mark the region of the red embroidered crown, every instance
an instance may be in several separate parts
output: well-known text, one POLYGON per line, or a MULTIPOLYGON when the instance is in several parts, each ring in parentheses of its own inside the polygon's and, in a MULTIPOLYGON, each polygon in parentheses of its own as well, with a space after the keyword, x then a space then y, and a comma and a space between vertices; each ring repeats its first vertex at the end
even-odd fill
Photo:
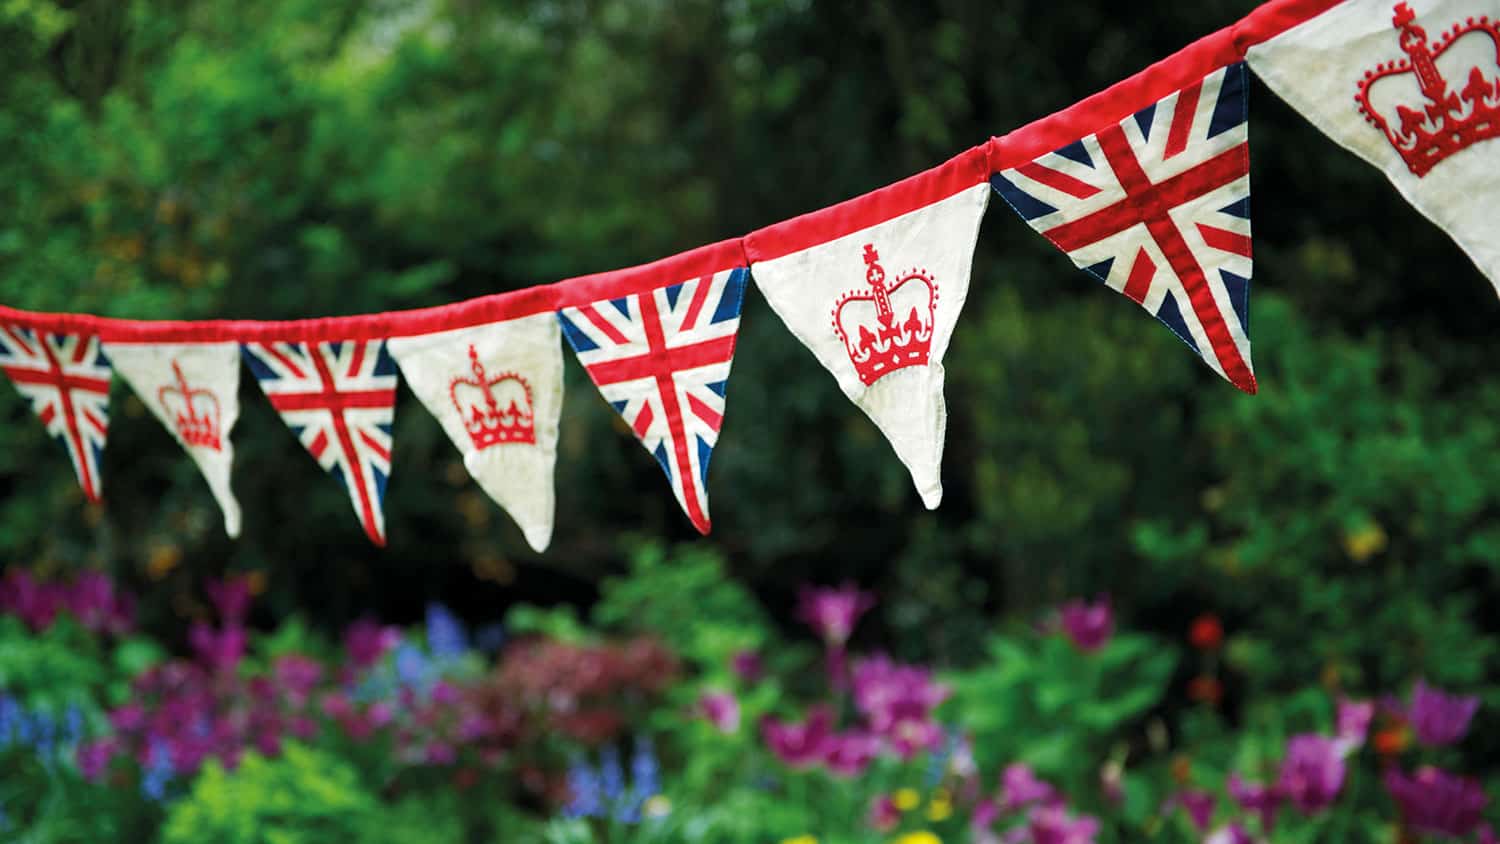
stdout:
POLYGON ((514 372, 504 372, 489 378, 478 358, 476 348, 471 344, 469 348, 472 377, 455 377, 450 384, 450 397, 477 450, 504 443, 536 443, 531 388, 526 380, 514 372))
POLYGON ((205 447, 218 452, 221 448, 220 425, 220 405, 217 397, 211 390, 189 387, 177 361, 173 359, 172 368, 177 382, 158 388, 158 400, 171 418, 182 441, 189 447, 205 447))
POLYGON ((1500 21, 1471 17, 1442 34, 1440 41, 1431 42, 1407 2, 1396 4, 1392 25, 1400 31, 1399 44, 1408 57, 1383 63, 1366 73, 1355 96, 1365 120, 1382 130, 1416 176, 1422 177, 1445 158, 1477 142, 1500 136, 1500 21), (1464 86, 1455 92, 1450 86, 1450 80, 1464 86))
POLYGON ((896 369, 928 363, 938 297, 937 283, 925 270, 911 270, 886 286, 884 272, 873 244, 867 244, 863 250, 869 288, 846 293, 836 302, 832 313, 834 329, 843 342, 860 379, 867 387, 896 369))

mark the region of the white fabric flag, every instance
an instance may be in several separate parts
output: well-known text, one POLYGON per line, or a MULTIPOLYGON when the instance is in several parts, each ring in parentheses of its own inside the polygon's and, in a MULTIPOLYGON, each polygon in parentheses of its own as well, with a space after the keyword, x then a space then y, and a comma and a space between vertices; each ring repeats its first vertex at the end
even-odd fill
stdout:
POLYGON ((563 363, 559 325, 555 315, 551 312, 468 328, 388 340, 388 347, 415 395, 438 420, 463 457, 464 465, 483 490, 515 519, 530 546, 539 552, 549 546, 554 524, 555 496, 553 478, 563 392, 563 363))
POLYGON ((1450 234, 1500 291, 1500 139, 1500 18, 1500 7, 1492 0, 1348 0, 1248 50, 1249 65, 1271 88, 1331 138, 1380 169, 1411 204, 1450 234))
POLYGON ((223 513, 226 533, 235 538, 241 531, 242 511, 230 485, 233 450, 230 434, 238 416, 238 391, 240 375, 240 351, 235 342, 166 344, 107 343, 103 346, 117 373, 122 376, 152 413, 164 424, 199 467, 223 513))
POLYGON ((989 186, 982 181, 935 202, 821 244, 767 260, 752 263, 751 274, 773 309, 837 380, 842 391, 874 421, 908 469, 926 508, 936 508, 943 497, 940 468, 946 423, 943 358, 968 291, 972 260, 980 223, 990 195, 989 186))

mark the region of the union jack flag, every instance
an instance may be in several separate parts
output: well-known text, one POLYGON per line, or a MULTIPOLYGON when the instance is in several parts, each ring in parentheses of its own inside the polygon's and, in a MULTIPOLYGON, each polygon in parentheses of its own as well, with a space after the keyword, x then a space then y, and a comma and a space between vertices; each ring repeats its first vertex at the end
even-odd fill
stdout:
POLYGON ((343 485, 367 535, 377 545, 385 545, 383 500, 391 467, 392 430, 397 379, 396 367, 382 340, 304 343, 249 343, 242 346, 243 356, 268 398, 309 453, 343 485))
POLYGON ((1220 374, 1247 393, 1256 392, 1248 336, 1248 298, 1251 269, 1248 138, 1245 65, 1237 62, 1115 124, 1026 163, 992 175, 991 184, 1021 217, 1065 252, 1078 265, 1152 312, 1220 374))
POLYGON ((48 434, 62 443, 67 450, 84 493, 91 502, 99 502, 101 493, 100 463, 107 436, 109 393, 112 369, 97 336, 38 332, 17 325, 0 324, 0 366, 41 419, 48 434))
POLYGON ((748 270, 739 267, 639 294, 564 309, 558 314, 563 333, 592 380, 663 469, 677 499, 696 528, 706 535, 710 528, 706 487, 709 463, 725 413, 725 397, 748 270))

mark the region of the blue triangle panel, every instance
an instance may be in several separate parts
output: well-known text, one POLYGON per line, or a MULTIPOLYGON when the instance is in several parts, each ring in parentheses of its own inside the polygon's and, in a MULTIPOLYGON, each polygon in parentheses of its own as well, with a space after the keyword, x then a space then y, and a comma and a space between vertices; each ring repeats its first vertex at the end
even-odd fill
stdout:
POLYGON ((713 448, 702 437, 695 437, 697 446, 700 480, 701 489, 707 490, 707 479, 708 469, 713 448))
POLYGON ((612 305, 626 318, 630 318, 629 303, 629 296, 609 300, 612 305))
POLYGON ((111 362, 104 351, 101 343, 98 348, 94 363, 98 366, 108 367, 111 366, 111 362))
POLYGON ((388 423, 377 423, 376 427, 390 437, 393 433, 393 425, 388 423))
POLYGON ((684 284, 678 283, 664 288, 664 292, 668 302, 669 308, 675 309, 677 302, 684 284))
POLYGON ((377 493, 377 503, 383 502, 386 492, 388 476, 373 464, 370 464, 370 469, 375 482, 377 493))
POLYGON ((1053 151, 1058 155, 1064 157, 1093 169, 1094 163, 1082 139, 1053 151))
POLYGON ((742 306, 747 272, 743 267, 733 270, 727 280, 711 321, 712 325, 740 317, 742 306))
POLYGON ((1207 136, 1211 138, 1230 130, 1245 122, 1248 116, 1248 97, 1247 72, 1245 62, 1240 62, 1227 67, 1207 136))
POLYGON ((327 345, 331 353, 336 359, 342 352, 343 341, 329 341, 327 345))
POLYGON ((395 362, 389 353, 385 341, 379 341, 376 346, 376 361, 373 375, 380 376, 387 376, 396 375, 397 371, 395 362))
POLYGON ((1248 195, 1221 209, 1220 212, 1243 219, 1250 219, 1251 215, 1250 197, 1248 195))
POLYGON ((1156 315, 1166 325, 1195 352, 1199 352, 1198 347, 1182 316, 1177 300, 1172 293, 1168 292, 1164 298, 1163 302, 1156 315))
POLYGON ((723 399, 726 395, 727 381, 719 381, 704 385, 723 399))
POLYGON ((1149 136, 1154 118, 1154 113, 1157 105, 1154 103, 1146 107, 1135 113, 1134 118, 1141 132, 1143 139, 1149 140, 1149 136))
POLYGON ((1250 279, 1241 277, 1220 268, 1220 274, 1237 316, 1243 333, 1248 338, 1249 334, 1248 319, 1248 300, 1250 279))
POLYGON ((1102 281, 1107 283, 1115 259, 1112 257, 1108 259, 1085 268, 1085 271, 1097 277, 1102 281))
POLYGON ((667 454, 663 441, 658 443, 657 448, 653 451, 653 455, 663 470, 670 482, 672 478, 672 473, 667 454))
POLYGON ((1057 209, 1021 190, 1001 174, 997 173, 991 176, 990 182, 993 189, 1025 220, 1031 220, 1056 211, 1057 209))
POLYGON ((610 402, 610 404, 619 414, 623 415, 625 412, 628 405, 628 401, 618 401, 614 402, 610 402))
POLYGON ((279 377, 274 370, 264 363, 258 355, 246 346, 241 345, 242 357, 251 371, 258 381, 278 380, 279 377))
POLYGON ((597 349, 598 345, 572 323, 562 312, 557 313, 564 336, 577 354, 597 349))
POLYGON ((348 493, 349 488, 342 468, 339 464, 335 463, 328 471, 348 493))

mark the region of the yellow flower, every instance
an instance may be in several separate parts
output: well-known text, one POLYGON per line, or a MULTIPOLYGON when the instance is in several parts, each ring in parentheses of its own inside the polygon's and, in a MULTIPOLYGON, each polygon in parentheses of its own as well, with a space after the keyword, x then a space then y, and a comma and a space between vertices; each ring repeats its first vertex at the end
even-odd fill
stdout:
POLYGON ((904 812, 912 810, 918 807, 922 801, 920 795, 915 789, 909 788, 900 788, 892 796, 892 801, 897 809, 904 812))
POLYGON ((815 836, 805 834, 796 837, 783 839, 779 844, 819 844, 815 836))
POLYGON ((907 833, 896 839, 892 844, 942 844, 941 840, 936 835, 929 831, 923 830, 907 833))
POLYGON ((952 800, 941 794, 934 796, 929 805, 927 813, 928 819, 935 822, 940 822, 950 817, 953 812, 952 800))
POLYGON ((645 801, 642 807, 642 812, 645 817, 652 818, 659 818, 670 814, 671 808, 671 801, 664 795, 655 795, 645 801))

